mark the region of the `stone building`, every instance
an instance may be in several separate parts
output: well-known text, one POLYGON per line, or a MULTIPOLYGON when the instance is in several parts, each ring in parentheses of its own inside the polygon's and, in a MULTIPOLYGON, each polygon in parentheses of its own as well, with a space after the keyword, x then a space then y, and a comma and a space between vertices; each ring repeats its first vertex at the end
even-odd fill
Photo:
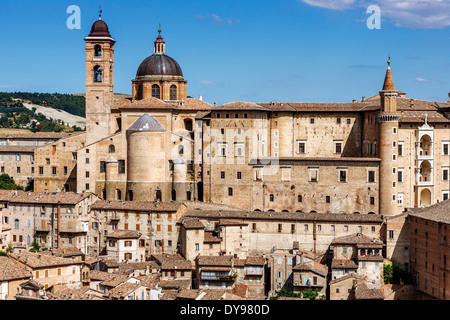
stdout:
POLYGON ((53 249, 65 247, 75 247, 81 250, 83 254, 88 254, 88 239, 91 205, 99 198, 91 193, 84 193, 78 194, 70 192, 46 193, 22 192, 9 201, 10 216, 11 238, 14 247, 19 247, 30 248, 34 239, 36 239, 42 250, 47 249, 53 249))
POLYGON ((41 132, 31 133, 6 133, 0 132, 0 174, 7 174, 13 178, 16 184, 25 187, 33 180, 35 172, 35 150, 45 145, 73 135, 70 133, 41 132))
POLYGON ((12 240, 11 233, 10 218, 10 214, 9 203, 11 199, 20 193, 20 191, 10 190, 0 190, 0 251, 5 252, 12 240))
POLYGON ((59 257, 51 254, 25 252, 14 254, 9 255, 13 261, 23 268, 25 268, 31 272, 34 280, 40 284, 43 285, 46 290, 52 287, 59 287, 66 286, 74 289, 79 288, 83 285, 82 278, 82 270, 84 263, 76 259, 59 257))
POLYGON ((301 292, 310 288, 317 291, 319 296, 326 296, 327 285, 328 267, 315 261, 301 263, 292 268, 293 278, 292 276, 293 292, 301 292))
POLYGON ((179 227, 177 223, 187 207, 181 203, 169 202, 165 203, 161 202, 127 201, 114 201, 100 200, 91 205, 90 224, 89 232, 90 238, 88 248, 89 254, 93 256, 104 255, 106 247, 106 237, 111 233, 117 230, 125 230, 136 231, 140 233, 138 239, 138 247, 145 248, 144 253, 144 260, 154 254, 162 254, 164 253, 173 254, 177 253, 178 247, 179 227))
POLYGON ((410 231, 411 247, 410 254, 412 275, 419 294, 419 299, 434 299, 449 300, 450 296, 449 289, 450 285, 449 274, 450 269, 448 260, 450 255, 449 239, 450 235, 450 200, 446 200, 427 208, 407 210, 410 218, 410 231))
POLYGON ((131 230, 117 230, 113 232, 106 235, 106 248, 107 256, 119 262, 128 261, 139 262, 143 262, 145 258, 145 248, 138 240, 142 235, 140 232, 131 230))
POLYGON ((24 268, 18 266, 14 261, 14 260, 8 257, 0 256, 0 300, 15 300, 14 296, 20 289, 20 285, 24 282, 28 280, 32 277, 32 273, 24 268))
POLYGON ((77 186, 77 150, 85 145, 85 141, 86 137, 85 133, 78 133, 38 147, 34 151, 34 172, 33 176, 34 182, 34 192, 49 192, 49 193, 66 191, 67 192, 76 192, 77 186))
POLYGON ((361 233, 357 233, 342 237, 337 238, 333 240, 330 247, 333 252, 333 258, 331 262, 331 279, 334 280, 351 273, 355 273, 361 276, 365 280, 370 289, 379 289, 383 283, 383 267, 384 259, 382 255, 383 242, 375 237, 369 237, 361 233))

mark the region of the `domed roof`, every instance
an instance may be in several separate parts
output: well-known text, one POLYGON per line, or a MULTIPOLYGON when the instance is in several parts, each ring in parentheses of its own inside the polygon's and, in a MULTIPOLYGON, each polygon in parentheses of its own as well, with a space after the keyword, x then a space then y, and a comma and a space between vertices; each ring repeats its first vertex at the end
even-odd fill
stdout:
POLYGON ((89 37, 111 37, 109 30, 107 25, 103 20, 99 19, 92 25, 91 31, 89 35, 89 37))
POLYGON ((134 132, 164 132, 166 131, 160 124, 157 120, 148 114, 145 114, 139 118, 134 124, 127 129, 127 132, 133 133, 134 132))
POLYGON ((178 76, 183 77, 183 74, 181 68, 177 62, 172 58, 164 54, 154 54, 143 61, 138 69, 136 77, 138 78, 141 77, 153 75, 164 76, 178 76))

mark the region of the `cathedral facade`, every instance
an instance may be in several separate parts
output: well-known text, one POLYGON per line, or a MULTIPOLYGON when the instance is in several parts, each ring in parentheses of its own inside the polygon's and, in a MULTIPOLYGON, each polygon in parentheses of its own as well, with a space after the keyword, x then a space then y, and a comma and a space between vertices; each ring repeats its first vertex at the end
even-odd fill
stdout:
POLYGON ((87 128, 85 141, 76 152, 76 192, 95 192, 103 200, 136 201, 199 201, 225 204, 251 211, 296 212, 397 215, 409 207, 428 206, 449 198, 450 188, 450 103, 428 101, 406 98, 405 93, 395 89, 392 72, 389 64, 382 89, 373 97, 349 103, 295 103, 273 102, 257 103, 237 101, 221 105, 214 105, 187 96, 187 84, 180 65, 166 54, 166 45, 160 30, 154 44, 154 53, 141 63, 132 82, 132 98, 114 99, 114 40, 106 23, 100 19, 93 24, 91 32, 86 38, 86 114, 87 128))

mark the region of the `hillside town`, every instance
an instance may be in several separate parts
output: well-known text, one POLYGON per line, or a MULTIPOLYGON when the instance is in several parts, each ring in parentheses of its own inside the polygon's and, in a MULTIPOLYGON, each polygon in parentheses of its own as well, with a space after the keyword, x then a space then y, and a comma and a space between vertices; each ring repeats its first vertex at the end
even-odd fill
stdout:
POLYGON ((347 103, 253 102, 236 101, 220 105, 187 96, 187 84, 180 65, 166 54, 166 43, 159 28, 154 45, 154 53, 142 61, 132 82, 132 97, 116 99, 114 95, 114 39, 101 15, 85 38, 86 60, 86 131, 70 132, 0 133, 0 174, 9 175, 22 190, 0 190, 0 300, 397 300, 450 300, 450 264, 446 262, 450 252, 450 102, 436 102, 407 98, 406 93, 396 89, 390 58, 385 75, 371 97, 347 103))

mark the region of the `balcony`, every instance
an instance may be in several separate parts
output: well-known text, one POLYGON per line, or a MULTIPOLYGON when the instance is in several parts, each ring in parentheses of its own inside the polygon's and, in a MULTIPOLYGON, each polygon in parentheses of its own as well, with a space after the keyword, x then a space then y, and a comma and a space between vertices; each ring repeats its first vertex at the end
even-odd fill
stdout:
MULTIPOLYGON (((208 281, 234 281, 237 276, 237 274, 232 274, 231 270, 223 271, 214 271, 213 268, 203 268, 201 272, 201 280, 208 281)), ((220 269, 223 270, 223 268, 220 269)))

